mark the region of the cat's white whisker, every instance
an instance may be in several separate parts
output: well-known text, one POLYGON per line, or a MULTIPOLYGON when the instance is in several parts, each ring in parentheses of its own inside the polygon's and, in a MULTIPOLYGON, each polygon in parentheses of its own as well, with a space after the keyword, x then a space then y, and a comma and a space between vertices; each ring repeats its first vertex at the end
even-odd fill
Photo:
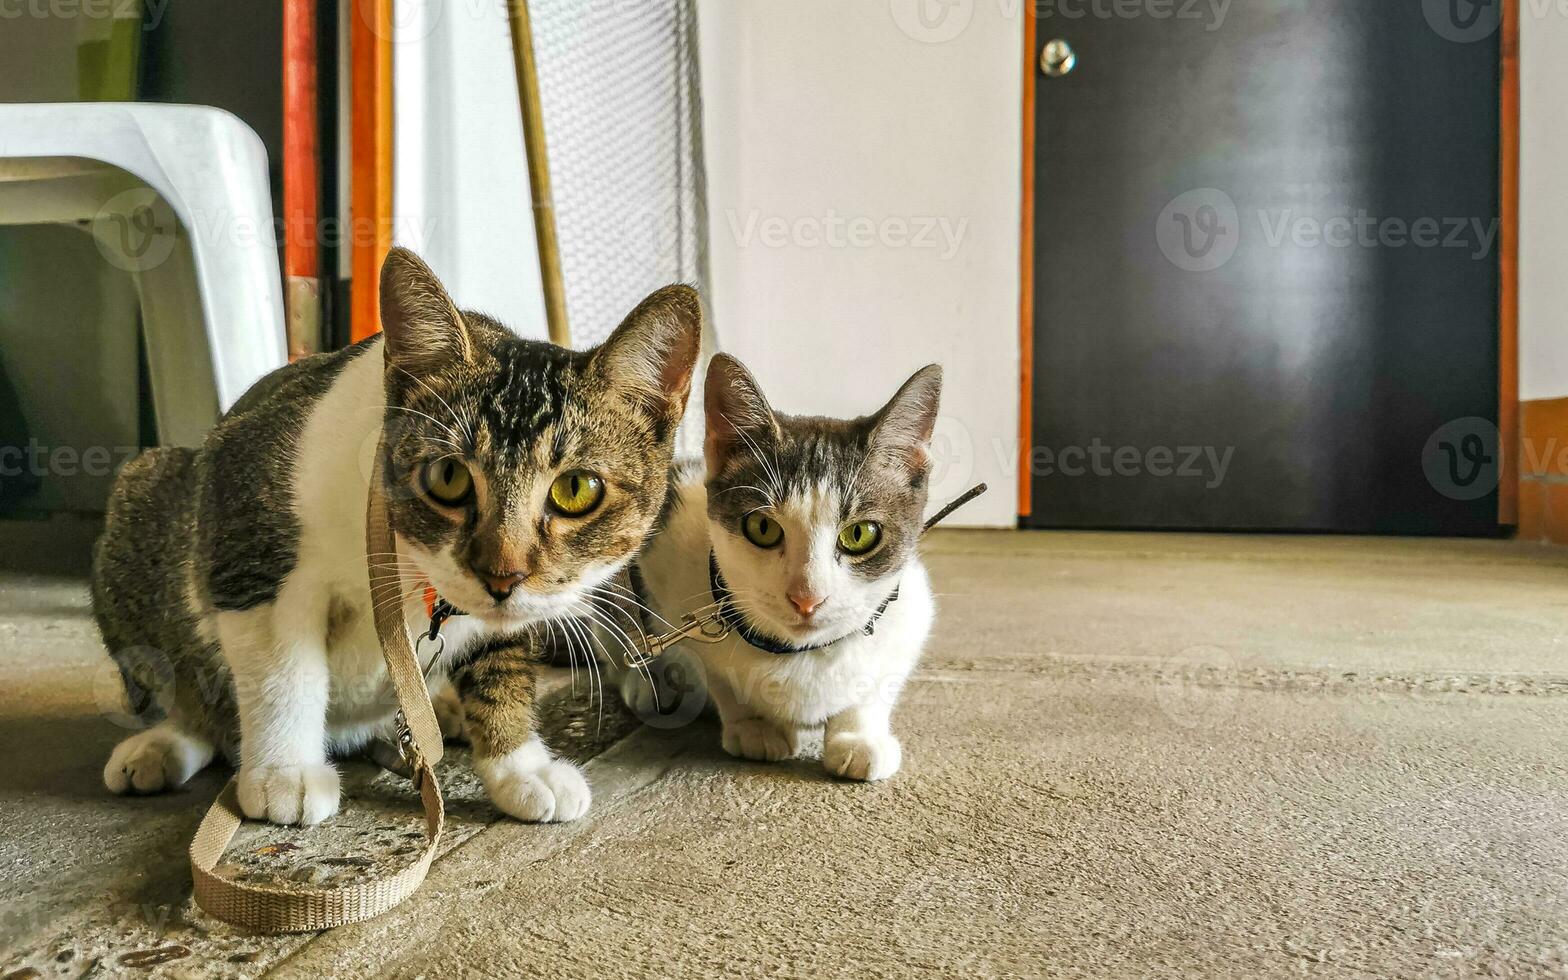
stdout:
MULTIPOLYGON (((671 623, 628 590, 623 590, 625 594, 614 593, 608 594, 600 594, 596 588, 589 590, 590 595, 599 601, 606 602, 620 610, 620 603, 628 603, 651 616, 663 624, 666 629, 675 629, 675 625, 671 623)), ((642 622, 635 622, 640 632, 644 630, 642 622)), ((629 617, 636 621, 637 617, 629 617)))
MULTIPOLYGON (((585 611, 590 618, 606 629, 613 630, 615 634, 610 637, 620 643, 625 658, 624 662, 632 664, 643 674, 653 687, 654 682, 650 667, 641 662, 641 658, 637 654, 637 646, 625 632, 608 617, 603 611, 588 607, 585 611)), ((648 639, 644 633, 643 638, 644 647, 648 639)))

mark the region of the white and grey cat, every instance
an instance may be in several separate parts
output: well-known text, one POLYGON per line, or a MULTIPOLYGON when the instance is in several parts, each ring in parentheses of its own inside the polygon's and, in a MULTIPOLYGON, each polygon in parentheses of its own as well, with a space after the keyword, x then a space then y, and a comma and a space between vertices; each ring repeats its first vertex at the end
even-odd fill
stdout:
POLYGON ((734 630, 714 645, 686 641, 664 655, 650 679, 630 670, 622 676, 622 698, 644 718, 694 714, 681 697, 706 697, 721 718, 723 749, 745 759, 777 761, 794 755, 806 730, 824 729, 822 765, 832 774, 856 780, 884 780, 900 768, 903 750, 890 725, 893 708, 924 647, 934 619, 934 596, 917 550, 931 467, 929 448, 939 407, 941 372, 935 364, 918 371, 875 415, 849 420, 789 416, 773 411, 752 376, 733 358, 718 354, 709 365, 705 393, 705 472, 694 466, 678 469, 671 513, 636 563, 653 631, 695 610, 720 609, 734 630))
POLYGON ((106 646, 119 665, 132 705, 151 727, 122 741, 105 765, 104 781, 112 792, 156 792, 181 785, 222 751, 238 768, 238 801, 247 816, 285 824, 319 822, 339 807, 339 777, 330 760, 388 736, 396 707, 373 623, 372 602, 400 604, 412 633, 426 627, 426 585, 466 614, 446 621, 442 652, 428 673, 433 687, 451 680, 461 704, 477 770, 499 809, 524 820, 571 820, 589 807, 590 788, 572 763, 554 758, 533 729, 535 666, 545 658, 536 624, 573 619, 637 551, 664 505, 675 429, 683 412, 699 348, 701 305, 689 287, 669 286, 641 303, 601 347, 582 353, 519 338, 483 315, 459 311, 431 271, 412 253, 395 248, 385 262, 380 285, 384 335, 282 368, 258 382, 217 425, 201 448, 152 450, 127 465, 118 479, 94 561, 93 606, 106 646), (366 500, 374 453, 384 433, 384 492, 398 553, 371 556, 400 572, 401 594, 370 595, 365 556, 366 500))

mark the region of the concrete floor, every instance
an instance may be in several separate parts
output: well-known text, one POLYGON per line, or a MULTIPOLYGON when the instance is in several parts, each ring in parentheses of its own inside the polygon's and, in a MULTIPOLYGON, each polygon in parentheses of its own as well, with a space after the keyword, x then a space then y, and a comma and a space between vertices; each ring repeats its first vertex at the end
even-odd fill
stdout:
MULTIPOLYGON (((648 729, 557 681, 546 727, 588 766, 596 807, 578 824, 543 828, 498 821, 459 758, 444 769, 453 808, 448 849, 417 896, 382 919, 315 937, 240 936, 191 907, 184 844, 225 775, 212 771, 172 797, 119 801, 102 792, 98 770, 117 736, 114 674, 96 645, 79 580, 33 574, 0 577, 0 828, 0 976, 660 976, 717 974, 791 977, 944 974, 991 976, 1253 975, 1564 976, 1568 958, 1568 553, 1498 543, 1358 539, 944 532, 933 538, 929 564, 944 596, 937 635, 897 717, 907 764, 892 782, 866 787, 827 780, 811 758, 769 767, 726 758, 706 722, 671 732, 648 729)), ((305 834, 248 828, 229 853, 283 877, 353 876, 358 861, 394 854, 417 829, 416 807, 397 781, 352 764, 344 814, 305 834), (279 840, 299 848, 256 856, 279 840)))

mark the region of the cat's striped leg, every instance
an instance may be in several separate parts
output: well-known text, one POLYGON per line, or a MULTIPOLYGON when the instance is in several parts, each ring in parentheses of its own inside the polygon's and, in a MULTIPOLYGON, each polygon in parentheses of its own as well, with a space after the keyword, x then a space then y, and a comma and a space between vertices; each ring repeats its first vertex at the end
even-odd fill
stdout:
MULTIPOLYGON (((270 603, 245 612, 219 612, 216 617, 220 643, 231 668, 239 707, 241 736, 238 800, 246 816, 282 824, 316 824, 335 813, 339 803, 339 777, 326 755, 326 711, 332 685, 323 636, 280 635, 273 624, 286 621, 270 603)), ((293 621, 306 631, 312 619, 297 616, 293 621)))
POLYGON ((453 673, 453 684, 462 702, 466 734, 474 749, 474 766, 496 807, 517 819, 533 822, 568 821, 584 815, 590 805, 591 791, 580 771, 568 761, 553 758, 534 730, 535 663, 541 654, 534 636, 518 635, 488 639, 453 673))

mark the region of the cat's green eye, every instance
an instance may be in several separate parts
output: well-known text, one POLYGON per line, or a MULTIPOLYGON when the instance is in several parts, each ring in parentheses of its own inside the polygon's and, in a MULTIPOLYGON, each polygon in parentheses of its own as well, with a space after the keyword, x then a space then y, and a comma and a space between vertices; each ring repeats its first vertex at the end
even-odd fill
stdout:
POLYGON ((779 544, 783 536, 783 529, 776 521, 760 511, 755 511, 746 515, 742 524, 743 533, 750 542, 760 548, 769 549, 779 544))
POLYGON ((583 470, 573 470, 559 476, 552 484, 549 491, 550 506, 559 514, 571 517, 580 517, 592 512, 602 501, 605 491, 604 481, 598 476, 583 470))
POLYGON ((448 457, 431 461, 425 465, 421 477, 424 489, 436 501, 447 506, 457 506, 466 502, 473 492, 473 482, 471 472, 463 462, 454 458, 448 457))
POLYGON ((872 521, 859 521, 846 526, 841 530, 838 539, 840 549, 849 555, 863 555, 875 549, 882 539, 882 528, 879 523, 872 521))

